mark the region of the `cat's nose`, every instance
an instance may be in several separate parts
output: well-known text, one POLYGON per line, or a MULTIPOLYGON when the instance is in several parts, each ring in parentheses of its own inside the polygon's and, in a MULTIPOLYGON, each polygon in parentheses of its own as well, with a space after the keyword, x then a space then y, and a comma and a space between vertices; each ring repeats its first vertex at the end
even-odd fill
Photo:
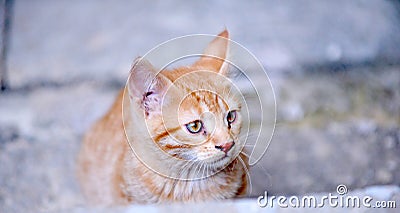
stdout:
POLYGON ((233 147, 235 143, 232 141, 233 142, 228 142, 218 146, 215 146, 215 148, 222 151, 226 153, 233 147))

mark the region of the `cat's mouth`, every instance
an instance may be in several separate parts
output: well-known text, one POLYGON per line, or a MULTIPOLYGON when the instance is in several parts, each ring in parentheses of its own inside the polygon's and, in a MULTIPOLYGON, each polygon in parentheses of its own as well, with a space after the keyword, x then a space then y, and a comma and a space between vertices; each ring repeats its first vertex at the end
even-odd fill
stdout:
POLYGON ((226 166, 232 161, 233 155, 234 150, 231 150, 229 151, 222 156, 215 160, 211 163, 215 168, 221 168, 226 166))
POLYGON ((237 149, 234 141, 227 143, 216 146, 214 147, 218 150, 215 150, 210 153, 201 153, 200 151, 200 156, 196 156, 198 157, 196 159, 207 165, 211 168, 220 169, 228 165, 235 157, 237 149), (208 155, 206 156, 208 157, 203 157, 202 154, 208 155))

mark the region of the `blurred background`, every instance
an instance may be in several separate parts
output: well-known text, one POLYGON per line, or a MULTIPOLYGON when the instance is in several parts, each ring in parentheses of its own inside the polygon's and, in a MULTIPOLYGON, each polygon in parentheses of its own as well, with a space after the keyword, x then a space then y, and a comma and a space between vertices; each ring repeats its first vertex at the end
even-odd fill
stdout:
POLYGON ((230 32, 231 38, 244 46, 258 58, 266 69, 275 90, 277 105, 277 125, 271 144, 261 162, 251 168, 253 190, 250 197, 257 197, 266 190, 273 195, 300 195, 335 191, 338 184, 344 184, 351 190, 373 189, 383 198, 400 201, 400 2, 385 0, 362 1, 358 0, 314 1, 310 0, 288 1, 195 1, 98 1, 2 0, 0 13, 2 29, 0 78, 3 84, 0 94, 0 206, 1 212, 41 211, 55 211, 83 206, 83 202, 75 177, 76 156, 84 133, 110 106, 119 90, 123 86, 134 58, 145 53, 160 43, 178 36, 197 33, 217 34, 226 27, 230 32))

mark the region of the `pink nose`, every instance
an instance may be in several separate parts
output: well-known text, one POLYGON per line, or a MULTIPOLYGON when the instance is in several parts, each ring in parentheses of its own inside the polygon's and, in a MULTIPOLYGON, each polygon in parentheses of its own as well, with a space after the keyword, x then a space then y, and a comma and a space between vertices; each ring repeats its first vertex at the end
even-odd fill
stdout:
POLYGON ((215 148, 220 150, 226 153, 233 147, 235 143, 232 141, 233 142, 228 142, 223 144, 219 146, 215 146, 215 148))

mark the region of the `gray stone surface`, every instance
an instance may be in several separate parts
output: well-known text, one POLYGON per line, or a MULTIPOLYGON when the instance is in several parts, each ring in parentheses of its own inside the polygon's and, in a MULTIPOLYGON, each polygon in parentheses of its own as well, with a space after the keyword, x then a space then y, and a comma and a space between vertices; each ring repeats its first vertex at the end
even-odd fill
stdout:
POLYGON ((310 0, 292 1, 253 1, 232 3, 228 1, 203 1, 187 3, 186 1, 149 1, 145 4, 141 1, 117 1, 105 0, 100 3, 92 1, 52 1, 48 0, 34 1, 16 1, 9 66, 14 75, 10 75, 11 85, 19 86, 45 80, 59 82, 83 77, 87 79, 106 79, 111 76, 123 81, 134 58, 138 55, 142 55, 159 43, 180 36, 197 33, 217 34, 226 26, 230 31, 233 39, 242 44, 255 54, 272 73, 293 69, 305 64, 335 63, 341 61, 361 63, 378 58, 397 60, 400 56, 400 25, 396 8, 390 1, 348 1, 344 0, 315 2, 310 0))
MULTIPOLYGON (((9 61, 11 90, 0 94, 0 212, 50 211, 89 212, 183 211, 189 209, 188 205, 132 206, 109 209, 86 208, 74 175, 76 157, 82 136, 89 126, 107 110, 118 91, 123 85, 132 61, 138 55, 142 55, 159 43, 174 37, 194 33, 216 34, 226 26, 230 31, 233 39, 241 43, 257 56, 268 71, 276 93, 278 117, 275 135, 270 146, 261 162, 251 168, 252 186, 251 198, 238 200, 192 205, 191 209, 235 212, 264 211, 280 212, 288 209, 259 209, 255 199, 266 190, 272 195, 302 195, 311 193, 318 196, 335 191, 337 184, 346 184, 351 192, 365 194, 371 193, 381 200, 396 200, 399 206, 400 159, 400 48, 399 12, 395 3, 388 1, 273 1, 232 3, 223 1, 207 2, 165 1, 151 1, 144 3, 136 1, 20 1, 16 0, 9 61)), ((326 212, 344 210, 325 208, 326 212)))
MULTIPOLYGON (((260 164, 264 166, 270 177, 268 180, 255 180, 254 183, 266 182, 264 185, 275 193, 282 194, 300 194, 312 191, 323 191, 342 183, 355 188, 373 184, 400 184, 400 127, 400 67, 375 70, 352 70, 348 73, 331 73, 327 75, 311 74, 304 78, 284 77, 282 83, 277 78, 275 87, 277 91, 278 119, 275 134, 272 142, 260 164), (278 172, 286 175, 276 176, 278 172)), ((256 169, 257 174, 262 171, 256 169)))

